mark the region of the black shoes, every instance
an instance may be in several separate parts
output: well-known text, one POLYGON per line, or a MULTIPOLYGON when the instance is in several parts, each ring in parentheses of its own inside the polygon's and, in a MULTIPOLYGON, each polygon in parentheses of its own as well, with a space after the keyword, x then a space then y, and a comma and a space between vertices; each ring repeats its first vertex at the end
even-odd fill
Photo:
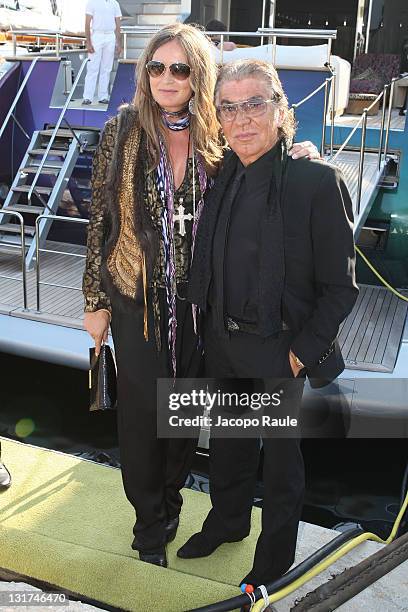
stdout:
POLYGON ((0 491, 7 489, 11 484, 11 476, 5 465, 0 461, 0 491))
POLYGON ((177 531, 179 524, 179 518, 178 516, 166 523, 165 532, 165 538, 167 543, 171 542, 175 539, 177 531))
MULTIPOLYGON (((150 563, 162 567, 167 567, 167 559, 165 546, 153 551, 139 551, 139 559, 144 562, 150 563)), ((175 539, 179 523, 179 516, 171 520, 166 524, 165 531, 165 540, 166 544, 174 540, 175 539)), ((135 537, 132 544, 132 549, 138 550, 137 536, 135 537)))
MULTIPOLYGON (((184 559, 188 559, 204 557, 211 555, 221 544, 226 543, 226 540, 216 540, 216 541, 208 539, 202 531, 192 535, 190 538, 177 552, 177 556, 184 559)), ((229 541, 240 541, 244 538, 237 538, 239 539, 229 541)))
POLYGON ((167 568, 167 560, 166 551, 164 547, 158 551, 153 553, 149 552, 139 552, 139 559, 144 562, 156 565, 160 567, 167 568))
POLYGON ((92 103, 92 101, 88 99, 83 99, 82 104, 83 105, 91 105, 92 103))
POLYGON ((99 103, 102 104, 109 104, 109 99, 104 98, 104 99, 99 100, 99 103))

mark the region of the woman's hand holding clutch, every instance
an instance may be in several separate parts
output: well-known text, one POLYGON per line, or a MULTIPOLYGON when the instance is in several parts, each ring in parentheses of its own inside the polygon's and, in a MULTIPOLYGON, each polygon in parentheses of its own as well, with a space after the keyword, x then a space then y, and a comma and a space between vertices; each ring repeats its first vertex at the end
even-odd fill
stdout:
POLYGON ((95 353, 98 357, 102 342, 106 342, 108 338, 108 332, 110 321, 110 313, 106 310, 99 310, 94 312, 86 312, 84 315, 84 329, 88 332, 95 342, 95 353))

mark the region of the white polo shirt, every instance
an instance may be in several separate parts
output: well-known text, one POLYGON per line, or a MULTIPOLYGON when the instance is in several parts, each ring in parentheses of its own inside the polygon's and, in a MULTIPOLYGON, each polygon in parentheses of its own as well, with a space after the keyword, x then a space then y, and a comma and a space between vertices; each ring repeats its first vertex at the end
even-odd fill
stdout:
POLYGON ((92 16, 91 28, 93 32, 100 31, 114 31, 116 25, 115 18, 122 16, 119 4, 116 0, 88 0, 86 6, 85 13, 92 16))

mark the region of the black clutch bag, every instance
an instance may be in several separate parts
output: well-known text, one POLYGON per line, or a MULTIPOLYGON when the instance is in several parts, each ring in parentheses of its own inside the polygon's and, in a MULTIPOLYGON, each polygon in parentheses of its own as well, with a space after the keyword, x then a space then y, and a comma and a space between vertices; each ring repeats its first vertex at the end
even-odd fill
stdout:
POLYGON ((98 357, 96 357, 94 347, 90 348, 90 364, 89 377, 90 399, 90 411, 105 410, 112 410, 116 409, 117 395, 116 370, 115 363, 110 346, 103 343, 98 357))

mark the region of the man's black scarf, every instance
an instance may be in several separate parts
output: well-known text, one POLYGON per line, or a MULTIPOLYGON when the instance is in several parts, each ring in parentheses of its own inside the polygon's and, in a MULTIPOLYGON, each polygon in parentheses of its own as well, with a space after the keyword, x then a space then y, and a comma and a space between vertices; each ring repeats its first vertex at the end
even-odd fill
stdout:
MULTIPOLYGON (((261 336, 266 337, 282 330, 282 310, 281 305, 285 274, 282 204, 283 199, 287 161, 286 144, 282 141, 275 146, 280 148, 279 154, 275 155, 271 164, 271 185, 267 205, 261 224, 259 254, 259 270, 254 270, 254 274, 258 274, 259 284, 258 326, 261 336)), ((208 291, 211 282, 213 241, 218 218, 222 206, 228 197, 236 174, 238 158, 234 152, 227 152, 223 165, 213 187, 207 196, 197 231, 194 254, 190 275, 188 299, 205 312, 207 308, 208 291)))

